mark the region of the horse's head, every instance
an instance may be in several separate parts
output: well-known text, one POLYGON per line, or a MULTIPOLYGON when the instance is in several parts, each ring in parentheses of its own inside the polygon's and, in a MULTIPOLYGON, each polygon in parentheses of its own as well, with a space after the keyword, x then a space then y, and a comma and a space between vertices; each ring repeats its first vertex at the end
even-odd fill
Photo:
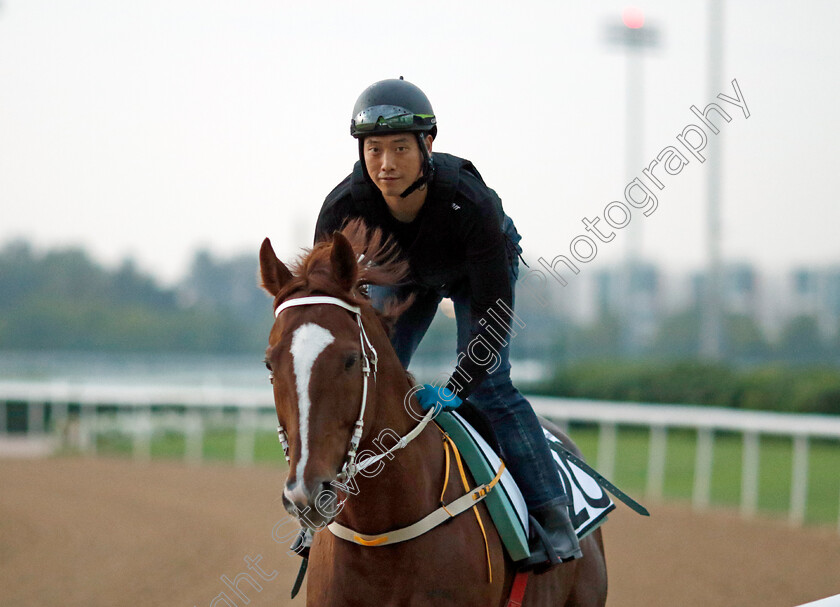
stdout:
POLYGON ((365 226, 359 222, 335 234, 331 242, 318 244, 290 270, 276 256, 268 239, 264 240, 260 253, 262 286, 274 297, 275 320, 270 333, 265 362, 271 373, 281 441, 286 440, 290 469, 283 494, 283 502, 289 512, 299 517, 305 526, 319 527, 332 519, 337 508, 336 495, 329 485, 353 459, 363 431, 360 421, 375 416, 373 369, 377 342, 381 351, 388 347, 387 336, 374 311, 360 290, 363 284, 392 282, 403 277, 407 270, 406 264, 396 260, 394 246, 383 242, 377 230, 369 238, 365 226))

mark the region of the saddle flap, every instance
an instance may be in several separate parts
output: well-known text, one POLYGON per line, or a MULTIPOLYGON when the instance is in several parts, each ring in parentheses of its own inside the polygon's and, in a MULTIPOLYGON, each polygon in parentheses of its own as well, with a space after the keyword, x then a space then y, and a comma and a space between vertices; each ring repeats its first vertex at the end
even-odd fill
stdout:
MULTIPOLYGON (((530 554, 528 547, 528 517, 527 508, 521 493, 509 471, 505 468, 497 485, 484 500, 511 559, 515 561, 527 558, 530 554)), ((455 412, 444 412, 435 417, 435 422, 454 440, 476 483, 481 484, 490 482, 495 476, 501 462, 499 457, 479 433, 461 416, 455 412)))

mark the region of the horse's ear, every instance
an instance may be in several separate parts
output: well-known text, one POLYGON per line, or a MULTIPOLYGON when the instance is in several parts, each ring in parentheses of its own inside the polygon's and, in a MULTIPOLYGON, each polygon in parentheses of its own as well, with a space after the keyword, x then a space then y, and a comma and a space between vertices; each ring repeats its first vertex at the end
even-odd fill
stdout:
POLYGON ((352 247, 346 237, 340 232, 333 233, 333 245, 331 253, 331 263, 333 276, 343 290, 349 292, 355 285, 357 280, 358 270, 355 254, 352 247))
POLYGON ((261 286, 273 296, 277 295, 282 287, 292 279, 292 274, 282 262, 277 257, 268 238, 266 238, 261 245, 259 257, 260 261, 261 286))

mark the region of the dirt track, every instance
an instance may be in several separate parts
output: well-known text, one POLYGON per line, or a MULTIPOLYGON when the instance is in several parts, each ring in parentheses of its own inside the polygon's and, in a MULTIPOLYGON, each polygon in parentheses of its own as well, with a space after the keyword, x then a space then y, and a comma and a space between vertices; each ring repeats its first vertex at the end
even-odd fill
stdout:
MULTIPOLYGON (((193 467, 171 461, 140 465, 118 460, 70 458, 34 461, 0 460, 0 600, 2 607, 146 605, 204 607, 223 591, 232 594, 221 580, 247 571, 246 557, 261 558, 257 564, 270 580, 261 580, 255 571, 250 572, 262 590, 240 585, 251 601, 249 607, 304 605, 303 596, 291 602, 288 595, 299 561, 272 539, 272 527, 285 517, 278 499, 283 476, 270 468, 241 469, 220 465, 193 467)), ((746 523, 726 512, 696 516, 676 506, 653 507, 650 521, 620 507, 604 528, 610 579, 610 606, 790 606, 840 593, 840 536, 833 529, 795 530, 775 520, 746 523)))

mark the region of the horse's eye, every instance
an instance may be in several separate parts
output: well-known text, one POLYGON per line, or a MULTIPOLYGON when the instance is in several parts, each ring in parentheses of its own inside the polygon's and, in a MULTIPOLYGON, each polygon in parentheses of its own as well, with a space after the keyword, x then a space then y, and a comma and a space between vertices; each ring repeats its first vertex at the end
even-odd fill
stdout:
POLYGON ((354 353, 346 356, 345 361, 345 370, 349 370, 358 360, 358 354, 354 353))
POLYGON ((266 368, 269 372, 269 380, 272 385, 274 382, 274 376, 273 369, 272 369, 270 361, 266 358, 264 361, 266 368))

